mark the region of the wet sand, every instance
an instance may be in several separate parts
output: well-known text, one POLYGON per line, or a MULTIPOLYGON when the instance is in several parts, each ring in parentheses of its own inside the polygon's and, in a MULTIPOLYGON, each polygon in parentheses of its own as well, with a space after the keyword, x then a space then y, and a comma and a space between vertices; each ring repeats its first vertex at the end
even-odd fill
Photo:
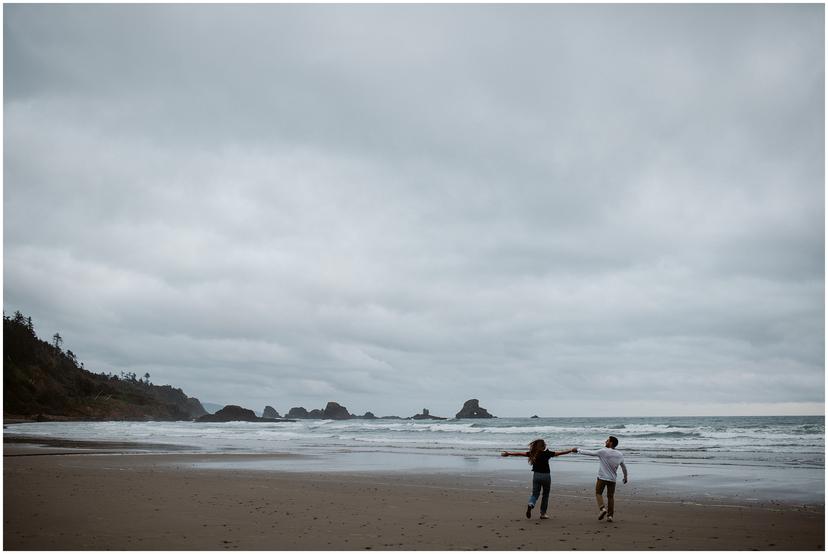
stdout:
POLYGON ((139 453, 122 445, 85 444, 81 449, 52 444, 48 448, 6 443, 4 447, 4 549, 162 550, 715 550, 824 550, 824 506, 800 506, 769 502, 746 505, 668 497, 618 485, 615 522, 598 521, 590 484, 553 484, 549 520, 526 519, 524 513, 529 481, 509 483, 496 474, 444 473, 306 473, 199 468, 195 463, 252 459, 270 455, 206 455, 169 452, 139 453))

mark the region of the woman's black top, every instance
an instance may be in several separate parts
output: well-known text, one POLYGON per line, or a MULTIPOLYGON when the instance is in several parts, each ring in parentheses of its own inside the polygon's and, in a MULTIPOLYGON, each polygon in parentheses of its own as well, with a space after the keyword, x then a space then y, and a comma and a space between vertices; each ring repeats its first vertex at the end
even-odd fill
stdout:
POLYGON ((555 456, 555 452, 548 450, 539 453, 532 467, 532 471, 538 473, 550 473, 549 459, 555 456))

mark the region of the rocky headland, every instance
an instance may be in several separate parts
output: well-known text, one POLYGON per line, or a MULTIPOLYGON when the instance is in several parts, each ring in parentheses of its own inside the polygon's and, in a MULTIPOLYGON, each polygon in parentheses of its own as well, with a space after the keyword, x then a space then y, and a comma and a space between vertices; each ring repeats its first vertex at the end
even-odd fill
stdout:
POLYGON ((141 420, 191 420, 207 413, 197 398, 187 396, 181 389, 166 385, 153 384, 148 373, 142 376, 123 371, 119 375, 94 373, 85 369, 84 365, 70 349, 64 349, 63 340, 57 332, 50 343, 42 340, 36 334, 32 320, 18 311, 11 317, 3 316, 3 407, 4 421, 141 420))

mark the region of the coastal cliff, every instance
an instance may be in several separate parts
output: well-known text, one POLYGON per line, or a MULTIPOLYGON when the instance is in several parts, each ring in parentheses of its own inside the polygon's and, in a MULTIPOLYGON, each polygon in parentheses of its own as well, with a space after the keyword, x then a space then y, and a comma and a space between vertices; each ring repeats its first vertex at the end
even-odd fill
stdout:
POLYGON ((4 387, 4 419, 18 418, 48 420, 54 419, 107 420, 190 420, 207 413, 196 398, 189 397, 180 389, 167 385, 160 386, 151 383, 149 373, 140 378, 134 373, 122 372, 120 376, 88 372, 70 349, 63 350, 60 335, 56 333, 51 344, 38 338, 31 320, 17 311, 12 317, 4 316, 3 327, 4 349, 3 369, 4 387))

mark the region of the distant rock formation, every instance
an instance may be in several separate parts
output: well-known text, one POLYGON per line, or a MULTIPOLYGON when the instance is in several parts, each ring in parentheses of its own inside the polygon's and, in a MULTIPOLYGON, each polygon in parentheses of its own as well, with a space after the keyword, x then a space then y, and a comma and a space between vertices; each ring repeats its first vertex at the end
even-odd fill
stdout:
POLYGON ((422 413, 414 415, 409 419, 420 420, 426 420, 424 419, 433 420, 444 420, 448 418, 435 416, 430 415, 429 410, 424 408, 422 413))
POLYGON ((262 415, 263 418, 269 418, 273 419, 282 417, 279 414, 273 407, 268 405, 264 409, 262 415))
POLYGON ((344 406, 339 405, 337 402, 328 402, 326 406, 323 411, 323 418, 328 419, 333 419, 337 420, 350 419, 353 417, 344 406))
POLYGON ((372 412, 368 411, 362 416, 360 417, 363 419, 377 419, 377 418, 372 412))
POLYGON ((228 405, 218 411, 214 414, 207 414, 200 417, 195 421, 202 422, 219 422, 242 421, 259 421, 259 419, 252 410, 235 405, 228 405))
POLYGON ((487 410, 479 406, 479 399, 471 399, 466 401, 460 411, 455 416, 456 419, 473 418, 493 418, 493 415, 489 414, 487 410))
POLYGON ((534 415, 530 417, 532 418, 530 419, 536 419, 540 417, 536 415, 534 415))
POLYGON ((378 419, 388 419, 399 420, 403 419, 402 417, 394 415, 390 415, 386 416, 382 416, 378 419))
POLYGON ((334 402, 329 402, 325 409, 328 410, 328 416, 324 410, 317 409, 313 409, 309 412, 303 407, 294 407, 290 409, 286 416, 290 418, 307 419, 347 419, 352 417, 345 408, 334 402), (348 415, 343 418, 342 413, 347 414, 348 415), (337 418, 333 416, 337 414, 337 418))
POLYGON ((308 418, 308 414, 307 410, 303 407, 292 407, 288 412, 286 417, 295 418, 308 418))

